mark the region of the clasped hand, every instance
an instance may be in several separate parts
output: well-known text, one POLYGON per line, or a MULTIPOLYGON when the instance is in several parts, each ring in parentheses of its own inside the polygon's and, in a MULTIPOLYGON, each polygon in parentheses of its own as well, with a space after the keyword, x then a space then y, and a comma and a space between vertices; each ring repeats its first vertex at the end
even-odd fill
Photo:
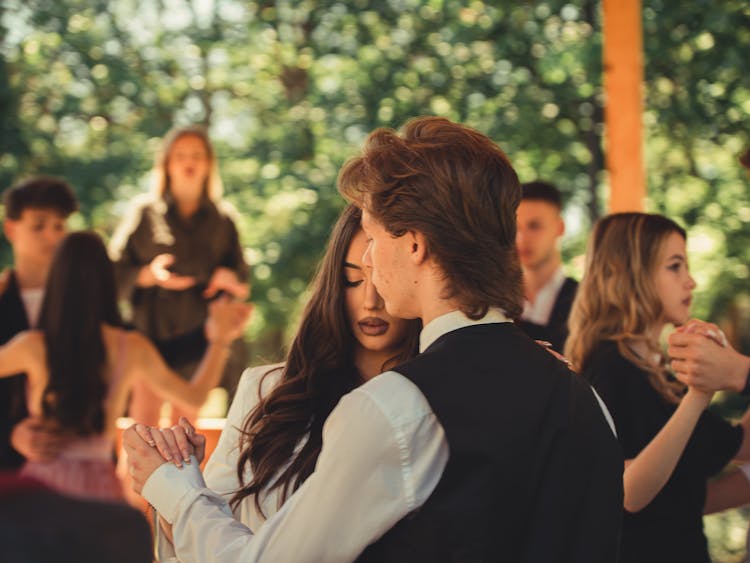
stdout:
POLYGON ((146 481, 155 470, 165 462, 170 462, 181 468, 185 464, 191 464, 191 456, 194 456, 199 464, 204 460, 206 439, 202 434, 197 433, 192 425, 185 417, 181 417, 177 425, 167 428, 161 428, 146 426, 142 424, 134 424, 123 433, 123 445, 128 457, 128 467, 133 483, 133 488, 137 494, 141 492, 146 481))
POLYGON ((671 366, 676 377, 685 384, 706 392, 712 392, 729 389, 739 391, 743 388, 750 365, 750 359, 734 350, 729 344, 722 330, 715 324, 693 319, 673 332, 668 339, 668 354, 671 359, 671 366))

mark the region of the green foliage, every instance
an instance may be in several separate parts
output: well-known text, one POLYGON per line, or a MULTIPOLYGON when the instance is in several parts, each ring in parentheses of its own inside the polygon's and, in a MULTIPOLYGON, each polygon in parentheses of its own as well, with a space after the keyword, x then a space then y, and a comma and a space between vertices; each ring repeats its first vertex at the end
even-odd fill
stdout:
MULTIPOLYGON (((251 331, 256 361, 279 358, 334 219, 344 203, 335 190, 337 170, 374 127, 396 127, 416 115, 437 114, 467 123, 489 134, 508 152, 522 180, 549 178, 562 188, 567 204, 568 232, 564 253, 568 258, 581 254, 591 221, 605 210, 606 177, 601 139, 603 129, 600 1, 587 0, 482 1, 434 0, 212 0, 117 0, 6 0, 0 4, 0 185, 5 187, 24 176, 40 173, 64 175, 75 187, 82 211, 73 223, 110 235, 131 197, 146 189, 147 174, 162 135, 172 126, 196 122, 207 124, 218 149, 227 197, 241 212, 240 232, 254 271, 255 318, 251 331)), ((747 181, 735 159, 749 144, 750 87, 746 65, 750 44, 750 12, 742 0, 709 1, 643 0, 643 14, 646 72, 644 125, 650 209, 674 217, 688 226, 693 269, 699 284, 695 315, 730 319, 734 328, 746 328, 750 317, 750 202, 747 181)), ((1 241, 0 266, 11 263, 7 243, 1 241)), ((733 334, 750 352, 743 332, 733 334)))
MULTIPOLYGON (((43 172, 65 176, 73 183, 81 202, 82 223, 110 234, 129 199, 145 188, 145 178, 160 138, 173 124, 207 123, 218 149, 228 197, 242 213, 241 235, 254 268, 253 298, 258 306, 251 334, 265 356, 277 356, 337 213, 344 203, 334 188, 339 166, 354 153, 368 132, 379 126, 396 127, 416 115, 439 113, 490 133, 511 156, 523 180, 546 176, 558 182, 574 205, 589 207, 580 217, 598 215, 603 161, 601 150, 601 43, 596 2, 569 4, 563 2, 501 3, 393 0, 249 2, 219 0, 209 3, 178 0, 174 2, 65 0, 56 3, 7 1, 1 24, 7 29, 0 53, 9 72, 0 85, 5 121, 0 121, 5 152, 0 164, 0 177, 6 186, 21 176, 43 172)), ((586 219, 572 231, 585 233, 586 219)))

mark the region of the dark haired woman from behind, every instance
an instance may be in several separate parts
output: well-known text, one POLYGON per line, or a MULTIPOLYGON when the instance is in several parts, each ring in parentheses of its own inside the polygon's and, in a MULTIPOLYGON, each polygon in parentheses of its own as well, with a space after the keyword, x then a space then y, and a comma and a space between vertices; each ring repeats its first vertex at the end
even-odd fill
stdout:
POLYGON ((670 561, 685 563, 706 563, 710 562, 702 520, 703 511, 721 503, 717 497, 720 490, 707 480, 724 468, 731 459, 750 459, 750 414, 745 414, 740 425, 732 425, 706 409, 713 392, 680 383, 667 371, 667 359, 660 346, 660 334, 667 323, 677 326, 687 324, 695 282, 688 271, 685 230, 665 216, 640 213, 620 213, 601 218, 590 236, 584 275, 572 308, 565 354, 600 394, 612 415, 625 459, 624 476, 624 512, 620 559, 621 563, 659 563, 670 561))
POLYGON ((113 268, 100 237, 96 233, 80 232, 68 235, 57 250, 50 271, 37 330, 25 331, 0 348, 0 377, 22 372, 27 374, 27 397, 29 413, 56 425, 60 431, 72 435, 69 444, 53 461, 26 462, 21 473, 33 477, 62 492, 76 496, 113 500, 122 500, 122 492, 112 460, 116 418, 124 412, 129 391, 135 381, 146 379, 161 393, 182 404, 192 407, 202 404, 210 389, 217 384, 227 358, 229 345, 239 334, 249 314, 248 307, 226 301, 216 301, 205 327, 210 344, 192 381, 186 383, 167 367, 152 344, 139 333, 123 330, 117 307, 113 268))
MULTIPOLYGON (((206 486, 228 500, 236 518, 253 530, 257 530, 313 472, 321 449, 323 425, 341 397, 367 380, 417 354, 421 322, 393 318, 385 311, 383 302, 372 284, 369 271, 361 262, 368 243, 360 225, 361 211, 351 204, 345 210, 335 226, 312 287, 311 295, 284 365, 250 368, 243 376, 217 447, 205 466, 206 486)), ((151 436, 159 443, 160 451, 171 446, 176 452, 187 444, 187 435, 194 436, 192 427, 182 418, 180 426, 152 432, 140 425, 139 432, 145 438, 151 436)))

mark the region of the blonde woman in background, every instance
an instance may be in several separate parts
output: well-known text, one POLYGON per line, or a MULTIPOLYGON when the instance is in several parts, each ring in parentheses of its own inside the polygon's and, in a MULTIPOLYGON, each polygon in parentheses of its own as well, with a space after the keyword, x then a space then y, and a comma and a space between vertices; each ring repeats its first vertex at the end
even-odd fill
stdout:
MULTIPOLYGON (((249 295, 248 267, 244 260, 231 208, 221 199, 222 189, 215 152, 206 132, 202 127, 190 126, 175 129, 168 133, 154 163, 152 192, 136 200, 112 239, 110 254, 114 261, 119 295, 131 304, 133 325, 153 341, 169 366, 184 378, 188 378, 194 371, 207 345, 201 328, 207 316, 209 300, 222 292, 243 300, 249 295)), ((151 425, 157 425, 162 401, 144 383, 134 387, 129 414, 138 421, 151 425)), ((233 356, 225 376, 231 371, 230 381, 225 384, 231 393, 247 360, 243 344, 240 340, 233 348, 233 356)), ((193 420, 198 412, 173 409, 172 419, 176 421, 182 413, 193 420)))
MULTIPOLYGON (((670 374, 658 340, 666 324, 683 325, 688 321, 695 282, 688 270, 685 230, 666 217, 642 213, 621 213, 605 217, 596 224, 589 241, 584 276, 572 308, 566 354, 578 371, 592 384, 606 404, 614 420, 625 460, 624 483, 624 513, 620 561, 642 563, 671 561, 706 563, 710 561, 702 523, 704 508, 715 506, 724 492, 707 484, 709 478, 723 469, 731 459, 750 459, 749 414, 744 416, 740 425, 734 426, 706 410, 713 393, 702 388, 683 385, 670 374)), ((739 484, 747 494, 747 482, 741 478, 739 484)), ((738 505, 743 495, 737 494, 738 505)))

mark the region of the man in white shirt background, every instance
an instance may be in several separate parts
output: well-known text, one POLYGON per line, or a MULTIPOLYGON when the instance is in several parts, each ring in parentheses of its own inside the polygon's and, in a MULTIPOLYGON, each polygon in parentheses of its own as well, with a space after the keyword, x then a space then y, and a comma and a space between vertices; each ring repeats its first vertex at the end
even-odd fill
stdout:
POLYGON ((424 117, 410 121, 401 133, 381 128, 369 136, 362 153, 345 164, 338 179, 340 192, 363 207, 362 225, 370 243, 363 259, 391 315, 423 319, 419 356, 376 377, 344 396, 325 423, 322 448, 314 472, 284 505, 256 531, 236 522, 223 497, 206 488, 195 461, 180 468, 165 461, 132 427, 123 434, 134 485, 172 527, 175 551, 181 562, 277 561, 314 562, 436 561, 597 562, 615 560, 622 508, 622 457, 606 413, 588 385, 514 326, 510 318, 521 313, 521 273, 515 246, 515 214, 521 191, 516 175, 505 154, 485 135, 442 118, 424 117))
POLYGON ((524 309, 518 324, 531 338, 549 342, 557 352, 562 353, 567 333, 567 320, 578 285, 577 281, 564 275, 558 242, 565 232, 565 225, 561 213, 561 194, 555 186, 547 182, 535 181, 522 184, 522 199, 517 211, 517 223, 516 244, 523 271, 524 287, 524 309))

